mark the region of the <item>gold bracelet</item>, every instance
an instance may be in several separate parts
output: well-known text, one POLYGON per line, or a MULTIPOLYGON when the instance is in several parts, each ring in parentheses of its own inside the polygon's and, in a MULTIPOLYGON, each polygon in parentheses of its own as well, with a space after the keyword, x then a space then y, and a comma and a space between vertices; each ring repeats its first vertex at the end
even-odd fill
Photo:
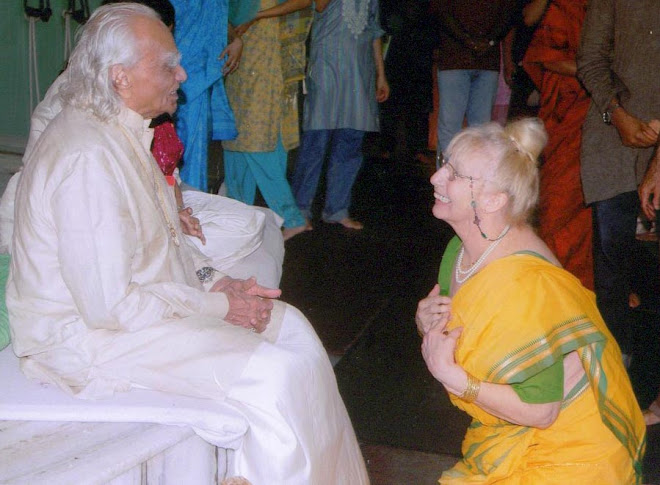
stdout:
POLYGON ((467 376, 467 383, 466 388, 462 394, 458 397, 462 400, 468 403, 472 403, 477 399, 480 389, 481 382, 475 377, 469 373, 466 372, 467 376))

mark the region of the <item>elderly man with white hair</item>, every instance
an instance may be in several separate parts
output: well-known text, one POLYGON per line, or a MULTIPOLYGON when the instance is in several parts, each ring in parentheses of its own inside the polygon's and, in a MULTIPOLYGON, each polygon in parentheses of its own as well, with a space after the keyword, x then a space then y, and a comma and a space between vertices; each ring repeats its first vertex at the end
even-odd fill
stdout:
POLYGON ((80 398, 101 398, 133 388, 145 388, 216 400, 237 409, 250 426, 235 453, 234 471, 255 483, 361 484, 369 482, 354 433, 338 391, 330 362, 313 330, 300 311, 275 299, 281 292, 263 287, 252 280, 235 280, 212 269, 197 250, 185 243, 178 223, 176 203, 149 150, 152 134, 149 124, 152 117, 176 111, 178 86, 187 79, 171 34, 150 8, 135 4, 117 4, 99 8, 89 20, 71 58, 60 94, 64 109, 49 123, 27 160, 17 190, 13 250, 7 298, 14 349, 27 376, 55 384, 80 398))

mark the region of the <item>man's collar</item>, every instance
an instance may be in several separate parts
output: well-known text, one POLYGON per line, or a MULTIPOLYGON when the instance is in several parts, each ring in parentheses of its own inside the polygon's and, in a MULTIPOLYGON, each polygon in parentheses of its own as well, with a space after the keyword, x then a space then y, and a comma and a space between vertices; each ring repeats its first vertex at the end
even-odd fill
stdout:
POLYGON ((128 128, 137 139, 141 141, 144 147, 148 150, 150 150, 150 146, 153 139, 153 128, 150 128, 151 119, 145 119, 138 113, 123 105, 117 118, 118 122, 128 128))

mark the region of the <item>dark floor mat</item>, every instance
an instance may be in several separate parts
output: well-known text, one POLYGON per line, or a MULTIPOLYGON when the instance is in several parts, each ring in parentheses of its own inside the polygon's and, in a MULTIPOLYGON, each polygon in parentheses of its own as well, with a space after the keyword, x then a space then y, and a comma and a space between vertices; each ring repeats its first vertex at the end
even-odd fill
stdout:
MULTIPOLYGON (((368 159, 355 185, 352 216, 364 223, 366 227, 360 231, 352 231, 335 224, 325 224, 318 219, 324 198, 320 195, 315 207, 314 230, 299 235, 287 242, 282 283, 283 299, 301 309, 313 325, 327 350, 333 355, 343 355, 373 320, 374 316, 393 296, 401 294, 403 286, 409 279, 425 269, 420 267, 419 260, 429 259, 430 275, 434 272, 442 249, 451 232, 448 226, 432 217, 430 209, 433 202, 431 187, 428 181, 429 167, 417 164, 397 164, 368 159)), ((319 187, 319 194, 323 194, 323 187, 319 187)))
POLYGON ((364 231, 351 231, 317 221, 323 200, 321 195, 315 209, 314 231, 294 237, 288 244, 282 286, 284 299, 300 307, 310 320, 329 352, 344 356, 336 367, 339 386, 359 438, 363 442, 448 454, 459 454, 461 441, 468 423, 468 417, 451 406, 445 391, 432 377, 426 368, 420 352, 420 342, 414 323, 416 304, 434 285, 442 250, 453 233, 449 227, 431 216, 432 190, 428 180, 432 167, 414 163, 406 164, 371 159, 366 162, 355 187, 353 216, 365 223, 364 231))
POLYGON ((339 387, 353 422, 358 438, 365 443, 386 445, 436 453, 460 455, 461 442, 469 422, 468 416, 451 405, 445 390, 430 374, 421 356, 420 348, 421 340, 416 332, 414 322, 415 302, 405 294, 392 300, 381 311, 371 326, 338 364, 335 368, 339 387))

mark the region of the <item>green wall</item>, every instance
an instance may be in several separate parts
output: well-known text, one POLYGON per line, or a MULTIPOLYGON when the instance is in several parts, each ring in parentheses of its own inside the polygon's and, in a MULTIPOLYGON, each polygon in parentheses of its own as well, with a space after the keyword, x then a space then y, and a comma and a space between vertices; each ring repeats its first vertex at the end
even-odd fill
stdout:
MULTIPOLYGON (((23 12, 23 0, 0 0, 0 73, 0 105, 2 109, 0 120, 0 151, 21 152, 24 146, 29 129, 30 105, 29 99, 28 40, 28 23, 23 12)), ((64 63, 64 21, 62 13, 68 5, 68 0, 50 0, 53 14, 47 23, 39 21, 36 25, 36 37, 40 94, 42 96, 59 73, 64 63)), ((101 0, 89 0, 90 9, 94 9, 100 4, 101 0)), ((39 0, 28 0, 28 5, 38 7, 39 0)), ((71 24, 74 31, 79 25, 73 20, 71 24)))

